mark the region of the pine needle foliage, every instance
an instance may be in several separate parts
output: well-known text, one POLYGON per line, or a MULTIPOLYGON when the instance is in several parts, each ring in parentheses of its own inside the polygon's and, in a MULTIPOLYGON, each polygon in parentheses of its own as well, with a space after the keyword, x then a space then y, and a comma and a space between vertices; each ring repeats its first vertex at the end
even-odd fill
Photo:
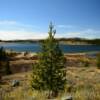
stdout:
POLYGON ((60 48, 59 43, 54 37, 56 32, 56 30, 54 30, 54 27, 51 22, 49 28, 49 30, 48 34, 49 34, 48 38, 46 40, 42 41, 41 46, 41 51, 42 52, 38 53, 38 59, 37 64, 36 62, 33 66, 32 77, 32 83, 31 81, 32 89, 33 89, 41 91, 41 90, 48 91, 49 91, 49 95, 51 93, 57 95, 60 91, 64 90, 64 88, 66 81, 66 72, 65 68, 66 60, 60 48))

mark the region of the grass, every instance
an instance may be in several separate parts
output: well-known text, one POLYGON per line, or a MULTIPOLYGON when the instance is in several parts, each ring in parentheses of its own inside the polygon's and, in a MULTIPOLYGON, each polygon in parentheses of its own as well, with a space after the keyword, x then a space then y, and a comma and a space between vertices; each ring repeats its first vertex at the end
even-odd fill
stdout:
MULTIPOLYGON (((100 70, 94 67, 78 67, 80 68, 74 67, 68 67, 67 70, 67 82, 64 92, 59 94, 59 96, 54 100, 61 100, 61 98, 67 95, 72 95, 74 99, 75 100, 100 100, 100 94, 99 96, 100 90, 100 70)), ((33 90, 35 91, 32 91, 30 85, 31 75, 30 73, 32 72, 28 72, 24 73, 21 73, 7 76, 3 77, 4 82, 5 83, 1 85, 0 92, 0 100, 34 100, 32 99, 37 100, 47 100, 46 97, 46 93, 42 91, 40 92, 33 90), (11 87, 11 81, 13 80, 16 79, 20 80, 20 86, 16 87, 11 87)))

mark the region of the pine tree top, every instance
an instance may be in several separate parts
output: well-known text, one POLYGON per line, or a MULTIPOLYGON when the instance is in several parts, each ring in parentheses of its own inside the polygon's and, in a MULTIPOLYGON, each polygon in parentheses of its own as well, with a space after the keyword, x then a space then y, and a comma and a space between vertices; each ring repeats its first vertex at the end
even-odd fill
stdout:
POLYGON ((56 34, 56 30, 55 30, 53 25, 51 21, 49 27, 49 33, 48 31, 49 35, 49 38, 54 38, 55 34, 56 34))

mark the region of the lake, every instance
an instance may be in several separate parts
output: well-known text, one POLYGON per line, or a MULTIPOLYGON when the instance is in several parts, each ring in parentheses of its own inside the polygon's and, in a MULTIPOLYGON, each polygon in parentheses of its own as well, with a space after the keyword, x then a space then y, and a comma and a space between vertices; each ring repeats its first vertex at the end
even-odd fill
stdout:
MULTIPOLYGON (((20 52, 24 51, 35 52, 39 52, 40 50, 40 44, 38 43, 0 43, 0 47, 2 47, 3 45, 4 48, 13 50, 18 51, 22 51, 20 52)), ((67 45, 63 44, 65 45, 61 44, 60 45, 60 46, 63 52, 67 53, 71 53, 84 52, 89 52, 90 51, 91 52, 100 51, 100 45, 67 45)))

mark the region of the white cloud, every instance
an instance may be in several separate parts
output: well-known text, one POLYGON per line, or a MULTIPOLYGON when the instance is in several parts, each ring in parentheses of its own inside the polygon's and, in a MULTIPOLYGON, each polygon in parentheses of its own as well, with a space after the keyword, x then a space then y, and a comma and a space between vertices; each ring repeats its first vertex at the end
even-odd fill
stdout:
POLYGON ((31 28, 35 29, 33 28, 38 29, 38 27, 33 25, 21 23, 13 20, 0 20, 0 27, 7 28, 7 27, 11 29, 11 28, 14 29, 12 28, 16 29, 14 28, 19 29, 29 29, 27 28, 31 29, 31 28))
POLYGON ((61 24, 63 25, 57 25, 58 28, 73 28, 75 26, 69 25, 65 25, 61 24))
POLYGON ((37 33, 33 32, 21 31, 0 31, 0 39, 3 40, 9 40, 22 39, 41 39, 46 38, 48 34, 44 33, 40 33, 36 32, 37 33))
POLYGON ((0 20, 0 25, 13 25, 17 24, 17 22, 12 20, 0 20))
POLYGON ((92 29, 88 28, 90 29, 86 29, 82 31, 81 32, 81 36, 85 37, 86 38, 91 38, 89 39, 94 38, 100 38, 100 30, 92 29))
MULTIPOLYGON (((47 37, 48 35, 48 33, 38 32, 29 31, 25 30, 21 30, 15 31, 17 30, 12 31, 11 29, 11 31, 5 30, 0 30, 0 39, 3 40, 8 40, 23 39, 43 39, 47 37)), ((76 32, 72 32, 58 33, 54 36, 57 38, 63 38, 61 37, 66 38, 78 37, 85 38, 99 38, 100 36, 100 30, 87 29, 87 30, 78 31, 76 32)))
POLYGON ((66 37, 74 37, 87 38, 91 38, 89 39, 94 38, 100 38, 100 30, 90 29, 85 29, 80 31, 74 32, 68 32, 66 33, 66 37))
POLYGON ((85 29, 87 30, 84 30, 80 33, 89 34, 95 34, 93 35, 97 34, 100 34, 100 30, 90 29, 85 29))
POLYGON ((70 32, 65 34, 69 37, 75 37, 81 35, 81 33, 79 32, 70 32))
POLYGON ((16 21, 10 20, 0 20, 0 39, 3 40, 10 40, 14 39, 12 40, 17 39, 41 39, 46 37, 46 34, 41 32, 35 32, 37 30, 39 30, 39 28, 35 26, 27 24, 20 23, 16 21), (34 32, 33 31, 34 29, 34 32))
MULTIPOLYGON (((10 20, 0 20, 0 39, 2 40, 23 39, 42 39, 47 37, 48 35, 48 33, 42 32, 40 31, 39 33, 39 27, 32 25, 20 23, 16 21, 10 20)), ((100 36, 100 30, 93 29, 91 28, 86 28, 88 29, 85 28, 83 29, 79 27, 79 28, 77 27, 78 28, 77 31, 75 26, 69 25, 57 25, 57 28, 59 28, 61 29, 58 29, 59 31, 57 31, 57 33, 55 37, 58 38, 63 38, 61 37, 68 38, 74 37, 89 38, 99 38, 100 36), (61 28, 64 28, 66 29, 63 30, 62 31, 61 28), (68 30, 66 30, 67 27, 68 28, 70 29, 68 30), (60 31, 60 33, 58 32, 60 31)))

